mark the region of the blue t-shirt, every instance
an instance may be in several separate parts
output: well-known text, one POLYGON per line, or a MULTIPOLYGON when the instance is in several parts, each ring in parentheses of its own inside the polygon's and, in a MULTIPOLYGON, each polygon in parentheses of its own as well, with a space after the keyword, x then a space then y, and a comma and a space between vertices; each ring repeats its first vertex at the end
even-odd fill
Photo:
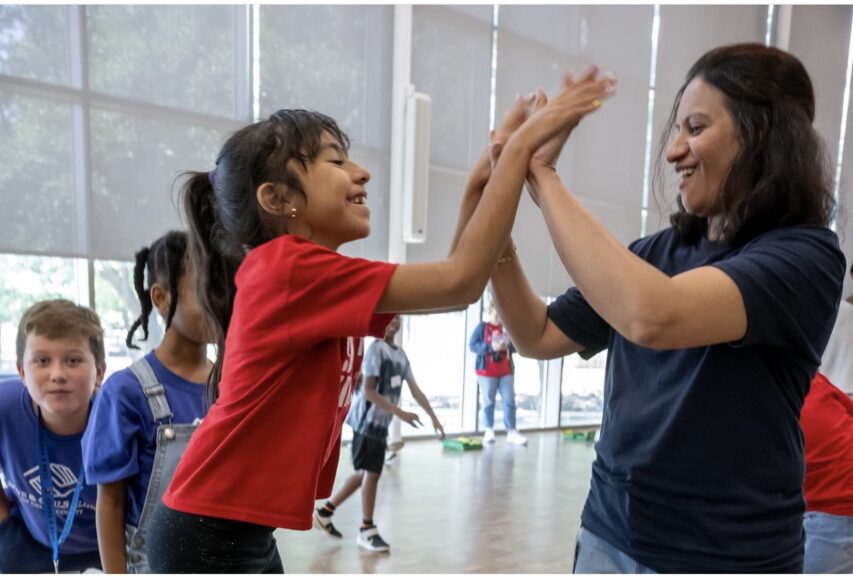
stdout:
POLYGON ((605 406, 588 499, 582 514, 583 525, 642 564, 660 572, 787 572, 801 568, 803 553, 803 440, 798 421, 800 410, 832 328, 841 294, 846 265, 835 234, 823 227, 799 226, 768 231, 737 249, 704 240, 693 246, 684 245, 672 228, 634 242, 629 249, 670 276, 705 265, 716 266, 730 276, 741 291, 748 318, 747 335, 738 342, 686 349, 659 351, 636 346, 617 333, 592 309, 577 289, 571 289, 549 306, 548 316, 570 338, 585 348, 585 358, 609 348, 604 392, 605 406))
MULTIPOLYGON (((138 525, 149 483, 156 451, 156 435, 157 427, 139 381, 129 367, 111 375, 97 394, 87 428, 82 440, 87 483, 102 484, 127 480, 126 521, 133 526, 138 525)), ((174 424, 191 423, 204 417, 206 410, 206 386, 191 382, 173 373, 158 360, 153 351, 146 358, 159 382, 164 386, 165 395, 172 413, 174 424)))
MULTIPOLYGON (((20 380, 12 379, 0 382, 0 466, 5 480, 4 493, 10 504, 10 513, 20 517, 34 539, 50 550, 51 546, 42 506, 41 482, 36 442, 37 422, 31 398, 26 388, 20 380)), ((57 529, 59 534, 63 528, 82 464, 80 444, 82 433, 67 436, 57 435, 43 428, 55 492, 54 503, 57 515, 57 529)), ((95 519, 96 487, 83 484, 74 521, 68 537, 59 550, 62 555, 94 552, 98 549, 95 519)))
MULTIPOLYGON (((413 381, 413 376, 408 358, 401 347, 393 346, 383 340, 377 339, 369 346, 362 365, 362 373, 365 379, 369 377, 377 377, 376 391, 391 403, 396 405, 401 394, 403 381, 413 381)), ((377 440, 385 441, 393 414, 380 408, 368 400, 365 393, 365 386, 363 382, 354 395, 352 407, 346 421, 358 433, 377 440)))

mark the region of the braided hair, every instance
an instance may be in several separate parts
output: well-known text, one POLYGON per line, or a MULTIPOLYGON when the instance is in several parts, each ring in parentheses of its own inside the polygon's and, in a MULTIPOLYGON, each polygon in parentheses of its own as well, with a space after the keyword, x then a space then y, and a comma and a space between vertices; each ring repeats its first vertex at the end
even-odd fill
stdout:
POLYGON ((152 286, 155 282, 164 286, 170 294, 170 304, 166 320, 166 330, 170 327, 178 303, 178 282, 185 269, 184 260, 187 248, 187 233, 182 231, 170 231, 147 247, 143 248, 135 254, 134 287, 141 306, 141 313, 130 328, 126 338, 126 345, 134 350, 140 347, 132 343, 133 336, 138 328, 142 326, 143 336, 142 341, 146 341, 149 334, 149 318, 153 308, 150 292, 152 286), (147 269, 148 286, 145 285, 145 273, 147 269))

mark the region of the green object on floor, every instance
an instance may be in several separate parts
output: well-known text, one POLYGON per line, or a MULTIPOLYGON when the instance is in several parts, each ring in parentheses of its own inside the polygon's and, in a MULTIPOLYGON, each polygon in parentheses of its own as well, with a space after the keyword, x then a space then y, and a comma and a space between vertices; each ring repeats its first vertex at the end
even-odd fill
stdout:
POLYGON ((466 451, 482 449, 482 441, 477 438, 469 438, 460 436, 455 438, 447 438, 442 441, 444 449, 459 451, 466 451))
POLYGON ((593 441, 595 440, 596 430, 581 430, 581 431, 570 429, 565 429, 563 432, 563 438, 566 440, 572 440, 593 441))

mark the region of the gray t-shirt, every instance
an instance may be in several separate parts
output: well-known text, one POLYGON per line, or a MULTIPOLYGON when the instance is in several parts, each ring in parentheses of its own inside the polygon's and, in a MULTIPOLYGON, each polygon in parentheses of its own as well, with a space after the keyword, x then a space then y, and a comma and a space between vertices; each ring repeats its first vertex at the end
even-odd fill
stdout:
POLYGON ((356 433, 379 440, 386 440, 392 417, 391 413, 375 405, 367 399, 365 392, 366 380, 370 377, 377 377, 376 391, 391 403, 396 405, 401 394, 403 381, 412 380, 413 376, 408 358, 401 347, 392 346, 383 340, 376 340, 370 346, 364 358, 362 369, 364 381, 355 394, 347 422, 356 433))

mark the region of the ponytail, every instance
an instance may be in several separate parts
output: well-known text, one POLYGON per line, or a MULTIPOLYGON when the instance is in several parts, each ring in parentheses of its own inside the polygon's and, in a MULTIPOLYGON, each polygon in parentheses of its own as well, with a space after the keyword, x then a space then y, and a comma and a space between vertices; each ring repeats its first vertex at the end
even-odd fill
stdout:
POLYGON ((153 307, 149 291, 145 287, 144 283, 145 271, 150 252, 150 248, 146 247, 135 253, 134 280, 134 287, 141 306, 141 314, 133 323, 126 337, 126 344, 129 348, 139 350, 140 347, 132 343, 133 334, 141 326, 143 330, 143 336, 142 341, 146 341, 149 335, 148 320, 153 307))
POLYGON ((211 405, 217 399, 225 350, 225 340, 231 317, 236 289, 234 278, 243 257, 239 250, 228 250, 217 213, 213 187, 208 172, 184 172, 186 180, 182 189, 182 205, 188 228, 188 256, 197 276, 197 292, 200 305, 204 311, 208 330, 216 349, 216 359, 208 381, 208 400, 211 405))

